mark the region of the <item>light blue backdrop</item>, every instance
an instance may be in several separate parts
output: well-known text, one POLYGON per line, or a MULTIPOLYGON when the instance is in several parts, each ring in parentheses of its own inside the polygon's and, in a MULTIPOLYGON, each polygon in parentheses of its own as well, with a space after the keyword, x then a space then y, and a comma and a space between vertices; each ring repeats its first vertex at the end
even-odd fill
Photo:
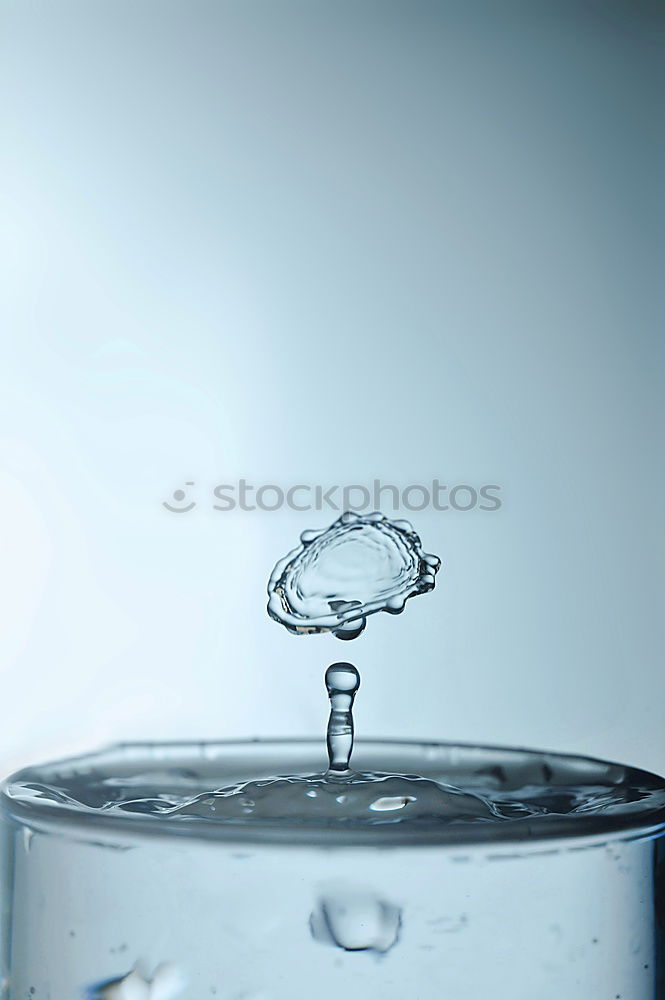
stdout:
POLYGON ((2 547, 2 768, 119 738, 322 733, 326 710, 322 670, 335 658, 353 657, 364 677, 356 714, 358 732, 518 743, 589 752, 665 770, 664 681, 658 620, 662 613, 660 381, 655 281, 662 262, 662 104, 657 31, 663 29, 663 5, 640 2, 502 2, 358 0, 1 0, 2 366, 0 373, 2 547), (213 511, 211 489, 242 477, 257 483, 441 482, 502 485, 502 510, 413 514, 426 548, 444 559, 436 592, 412 603, 402 618, 379 616, 357 643, 292 638, 266 617, 264 587, 270 568, 305 528, 324 525, 333 515, 213 511), (188 479, 197 508, 173 515, 160 505, 188 479))

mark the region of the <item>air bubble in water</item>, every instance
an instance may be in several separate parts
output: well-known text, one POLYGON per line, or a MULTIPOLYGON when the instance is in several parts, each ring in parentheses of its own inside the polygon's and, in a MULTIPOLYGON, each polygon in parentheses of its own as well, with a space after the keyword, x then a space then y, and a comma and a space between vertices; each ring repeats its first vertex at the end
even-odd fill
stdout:
POLYGON ((181 995, 186 986, 185 976, 177 966, 169 962, 159 965, 151 978, 147 978, 136 968, 123 977, 93 986, 86 994, 88 1000, 174 1000, 181 995))
POLYGON ((310 927, 313 938, 322 943, 331 944, 346 951, 372 951, 384 953, 391 949, 398 939, 401 925, 401 913, 399 908, 372 893, 349 889, 328 894, 319 899, 316 908, 310 918, 310 927))

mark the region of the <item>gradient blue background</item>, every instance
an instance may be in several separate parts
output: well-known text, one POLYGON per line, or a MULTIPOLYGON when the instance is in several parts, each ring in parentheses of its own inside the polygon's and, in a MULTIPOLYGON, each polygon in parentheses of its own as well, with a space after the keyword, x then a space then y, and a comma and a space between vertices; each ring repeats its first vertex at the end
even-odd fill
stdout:
POLYGON ((2 0, 0 53, 2 253, 0 408, 2 768, 120 738, 318 733, 327 715, 322 670, 334 659, 352 656, 364 676, 357 711, 358 732, 528 744, 608 756, 664 770, 662 627, 662 363, 656 283, 662 268, 663 4, 641 2, 410 0, 2 0), (443 482, 501 483, 504 505, 498 513, 426 511, 412 517, 428 549, 444 559, 436 592, 411 604, 402 618, 379 616, 351 647, 324 636, 296 640, 266 618, 264 587, 270 568, 304 528, 325 525, 329 516, 211 511, 210 489, 243 476, 255 483, 443 482), (186 480, 195 480, 196 510, 175 516, 160 506, 186 480))

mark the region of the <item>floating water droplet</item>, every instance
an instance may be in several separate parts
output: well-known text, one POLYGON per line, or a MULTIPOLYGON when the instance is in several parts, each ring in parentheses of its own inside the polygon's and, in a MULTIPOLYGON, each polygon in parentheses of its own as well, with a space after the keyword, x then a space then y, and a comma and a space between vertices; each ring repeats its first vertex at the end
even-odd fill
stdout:
MULTIPOLYGON (((356 638, 364 629, 366 625, 366 618, 362 616, 358 618, 354 617, 343 622, 339 627, 334 630, 334 635, 341 640, 350 640, 356 638)), ((362 606, 360 601, 342 601, 334 600, 329 602, 330 608, 337 613, 340 617, 362 606)))
POLYGON ((401 923, 401 913, 399 907, 385 901, 373 893, 354 890, 339 890, 320 899, 310 918, 310 927, 313 938, 320 942, 334 945, 346 951, 366 951, 387 952, 398 940, 401 923))
POLYGON ((433 589, 440 562, 437 556, 424 552, 419 538, 409 521, 391 520, 378 512, 367 515, 346 512, 326 530, 303 532, 300 537, 301 545, 277 563, 270 578, 268 610, 270 616, 295 634, 331 632, 341 639, 354 639, 364 630, 368 616, 380 611, 399 614, 410 597, 433 589))
POLYGON ((329 770, 335 772, 345 772, 349 770, 351 754, 353 749, 354 727, 352 710, 355 696, 360 684, 360 676, 356 668, 351 663, 337 662, 328 667, 325 677, 325 681, 329 696, 331 707, 327 731, 327 744, 329 760, 329 770))

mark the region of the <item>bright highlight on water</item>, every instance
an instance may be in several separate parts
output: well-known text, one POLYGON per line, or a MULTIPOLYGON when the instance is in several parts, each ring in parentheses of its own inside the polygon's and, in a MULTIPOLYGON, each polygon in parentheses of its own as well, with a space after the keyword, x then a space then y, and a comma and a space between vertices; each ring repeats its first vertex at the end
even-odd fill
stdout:
POLYGON ((379 512, 366 515, 346 512, 326 530, 302 532, 300 545, 276 564, 268 585, 268 611, 271 617, 297 635, 330 632, 341 639, 354 639, 364 630, 368 616, 380 611, 396 614, 402 613, 408 598, 433 590, 440 561, 437 556, 424 552, 418 535, 408 521, 389 519, 379 512))

